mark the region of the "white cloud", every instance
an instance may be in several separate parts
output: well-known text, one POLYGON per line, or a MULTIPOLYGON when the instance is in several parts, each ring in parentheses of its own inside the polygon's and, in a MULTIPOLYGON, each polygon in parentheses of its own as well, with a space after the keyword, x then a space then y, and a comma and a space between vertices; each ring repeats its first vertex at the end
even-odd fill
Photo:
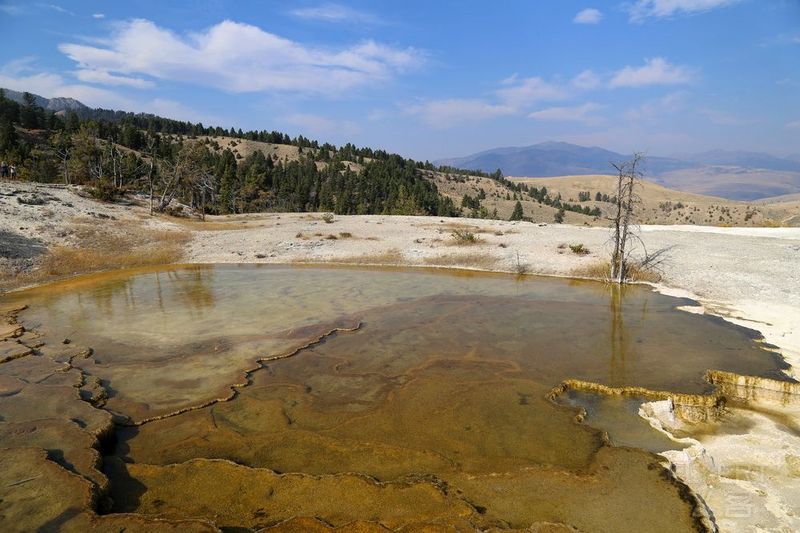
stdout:
POLYGON ((529 114, 528 117, 538 120, 545 121, 568 121, 588 123, 596 123, 603 120, 599 117, 590 114, 604 107, 600 105, 590 102, 579 106, 571 107, 552 107, 537 111, 529 114))
POLYGON ((0 4, 0 12, 4 13, 9 16, 17 16, 23 14, 25 11, 21 6, 13 4, 7 4, 3 3, 5 4, 0 4))
POLYGON ((18 91, 28 91, 48 98, 57 97, 72 97, 91 107, 98 107, 131 110, 136 110, 131 101, 109 90, 78 84, 67 83, 61 75, 44 72, 26 76, 11 75, 0 73, 0 86, 18 91))
POLYGON ((298 93, 334 96, 359 87, 387 81, 397 74, 419 66, 425 61, 422 53, 412 48, 400 49, 369 41, 338 49, 317 48, 283 38, 252 25, 226 20, 203 32, 180 36, 147 20, 137 19, 117 25, 107 44, 94 46, 70 43, 60 45, 59 49, 77 63, 80 70, 98 71, 129 78, 133 75, 142 74, 161 79, 205 85, 235 93, 270 91, 290 91, 298 93))
POLYGON ((5 2, 0 5, 0 12, 10 16, 16 16, 29 14, 33 11, 40 10, 48 10, 55 11, 59 13, 66 14, 74 16, 76 14, 57 4, 38 2, 35 3, 31 2, 26 3, 24 2, 14 4, 14 3, 5 2))
MULTIPOLYGON (((56 74, 42 73, 25 76, 17 75, 13 73, 7 74, 0 72, 0 87, 6 88, 18 91, 26 91, 49 97, 56 96, 64 96, 60 94, 55 94, 55 90, 63 86, 64 82, 62 77, 56 74)), ((7 72, 5 68, 3 72, 7 72)))
POLYGON ((646 60, 644 65, 640 67, 627 66, 615 73, 609 84, 611 88, 622 87, 639 87, 651 85, 667 85, 682 84, 690 82, 692 78, 690 71, 685 67, 671 64, 663 58, 658 57, 646 60))
POLYGON ((305 113, 296 113, 283 118, 284 121, 301 129, 304 134, 315 136, 322 136, 336 134, 352 135, 358 133, 359 127, 355 122, 346 120, 336 120, 317 115, 305 113))
POLYGON ((106 71, 98 70, 92 70, 85 69, 76 71, 75 75, 80 80, 89 83, 95 83, 104 85, 121 86, 125 86, 137 88, 152 88, 155 84, 151 81, 139 78, 120 76, 114 75, 106 71))
POLYGON ((327 3, 314 7, 300 8, 289 11, 290 15, 298 18, 333 23, 356 23, 379 24, 383 22, 380 18, 372 14, 365 12, 356 10, 349 7, 333 3, 327 3))
MULTIPOLYGON (((419 116, 426 122, 434 127, 445 128, 467 121, 475 121, 510 115, 517 115, 527 112, 532 106, 543 102, 563 100, 569 98, 572 91, 566 86, 548 82, 539 77, 520 78, 516 73, 500 82, 501 87, 493 91, 493 98, 454 98, 435 100, 406 107, 405 112, 419 116)), ((594 75, 588 71, 578 76, 585 85, 590 84, 590 77, 594 75)))
POLYGON ((600 77, 595 72, 588 68, 580 73, 572 79, 571 84, 574 87, 581 90, 588 90, 596 88, 601 84, 600 77))
POLYGON ((786 130, 787 129, 800 130, 800 120, 797 120, 789 122, 785 125, 786 130))
POLYGON ((135 112, 148 112, 169 118, 194 122, 202 122, 208 124, 221 124, 226 122, 218 118, 200 113, 179 102, 157 98, 152 100, 138 101, 127 98, 106 89, 68 82, 59 74, 43 72, 27 76, 15 75, 10 75, 5 65, 0 73, 0 86, 18 91, 27 91, 47 98, 60 97, 72 97, 90 107, 97 107, 135 112))
POLYGON ((666 95, 660 98, 646 102, 639 106, 628 110, 625 114, 626 119, 633 122, 650 122, 655 121, 669 113, 673 113, 681 109, 684 105, 687 93, 678 91, 666 95))
POLYGON ((65 14, 74 15, 74 13, 66 9, 59 5, 50 3, 38 3, 37 6, 38 7, 54 11, 65 14))
POLYGON ((796 45, 800 44, 800 32, 796 32, 792 33, 781 33, 762 42, 761 45, 763 47, 776 46, 796 45))
POLYGON ((2 66, 2 71, 8 75, 15 76, 25 72, 35 72, 36 70, 34 64, 37 58, 36 56, 25 56, 9 61, 2 66))
POLYGON ((435 127, 445 128, 461 122, 479 120, 512 114, 517 110, 506 105, 488 103, 478 99, 443 99, 407 107, 406 111, 411 114, 418 115, 427 123, 435 127))
POLYGON ((556 85, 546 82, 539 77, 530 77, 519 80, 515 76, 511 79, 503 80, 507 86, 494 92, 505 107, 518 108, 533 104, 542 101, 564 99, 567 95, 565 89, 556 85))
POLYGON ((630 22, 641 22, 650 17, 658 18, 669 17, 678 14, 693 14, 707 11, 739 2, 740 0, 639 0, 629 8, 630 22))
POLYGON ((103 19, 105 18, 105 14, 101 13, 95 13, 91 16, 96 19, 103 19))
POLYGON ((388 112, 382 109, 374 109, 368 113, 366 117, 368 121, 380 121, 384 120, 390 116, 388 112))
POLYGON ((573 22, 579 24, 598 24, 601 20, 603 15, 599 10, 592 8, 586 8, 577 13, 573 19, 573 22))

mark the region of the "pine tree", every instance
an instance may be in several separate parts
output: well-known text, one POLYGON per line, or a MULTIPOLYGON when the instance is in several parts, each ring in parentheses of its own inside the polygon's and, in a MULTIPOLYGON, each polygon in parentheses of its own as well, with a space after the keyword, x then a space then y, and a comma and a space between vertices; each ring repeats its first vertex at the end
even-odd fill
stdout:
POLYGON ((18 138, 13 124, 5 116, 0 116, 0 154, 4 154, 9 152, 16 148, 18 143, 18 138))
POLYGON ((509 220, 513 221, 517 221, 522 220, 524 215, 522 206, 520 201, 517 201, 515 205, 514 209, 509 220))

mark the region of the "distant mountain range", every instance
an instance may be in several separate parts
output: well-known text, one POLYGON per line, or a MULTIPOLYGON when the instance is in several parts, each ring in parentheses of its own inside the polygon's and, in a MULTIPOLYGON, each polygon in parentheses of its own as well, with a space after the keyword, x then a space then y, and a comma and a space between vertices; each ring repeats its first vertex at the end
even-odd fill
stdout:
MULTIPOLYGON (((563 142, 544 142, 526 147, 509 147, 497 148, 462 157, 438 160, 437 164, 490 172, 499 168, 505 175, 514 176, 547 177, 567 175, 603 174, 614 173, 610 163, 630 159, 630 154, 622 154, 597 147, 586 147, 563 142)), ((649 175, 658 176, 671 171, 707 166, 739 167, 750 170, 764 170, 800 172, 800 161, 793 158, 780 158, 763 153, 740 151, 713 150, 705 152, 671 157, 647 156, 646 161, 646 170, 649 175)))
MULTIPOLYGON (((800 192, 800 158, 791 157, 781 158, 764 153, 741 151, 712 150, 706 152, 670 157, 646 156, 644 169, 648 179, 671 188, 741 200, 751 200, 770 196, 800 192)), ((561 142, 546 142, 525 147, 506 147, 493 149, 462 157, 437 160, 436 164, 490 172, 499 168, 506 176, 547 177, 567 175, 613 174, 612 162, 620 162, 630 158, 630 154, 622 154, 597 147, 587 147, 561 142)))
MULTIPOLYGON (((45 109, 56 113, 63 112, 70 110, 77 111, 90 109, 78 100, 71 98, 63 97, 47 98, 33 94, 36 104, 45 109)), ((23 92, 16 91, 8 89, 2 89, 6 97, 21 104, 24 104, 23 92)))

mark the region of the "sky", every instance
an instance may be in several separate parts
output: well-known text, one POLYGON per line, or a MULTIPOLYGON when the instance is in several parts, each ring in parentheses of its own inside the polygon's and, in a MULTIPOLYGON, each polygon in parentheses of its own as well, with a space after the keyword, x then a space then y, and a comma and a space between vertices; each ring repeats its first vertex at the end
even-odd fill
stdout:
POLYGON ((602 147, 626 153, 642 151, 655 155, 676 155, 714 149, 763 151, 777 155, 800 154, 800 0, 736 0, 518 1, 424 0, 356 2, 291 2, 200 0, 191 2, 129 0, 125 2, 0 0, 0 87, 33 92, 46 97, 71 96, 90 106, 144 112, 228 128, 277 130, 337 144, 351 142, 423 160, 459 156, 500 146, 524 146, 550 140, 602 147))

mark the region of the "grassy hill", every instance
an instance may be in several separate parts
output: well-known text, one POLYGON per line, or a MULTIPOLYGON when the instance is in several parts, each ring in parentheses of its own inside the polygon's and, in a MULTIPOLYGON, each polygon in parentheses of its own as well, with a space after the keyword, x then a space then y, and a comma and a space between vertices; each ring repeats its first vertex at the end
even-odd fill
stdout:
MULTIPOLYGON (((647 224, 685 224, 727 226, 752 226, 799 225, 800 202, 745 202, 669 189, 653 182, 644 180, 639 193, 642 199, 640 222, 647 224)), ((605 217, 611 212, 612 204, 595 200, 597 192, 611 196, 615 195, 616 177, 608 175, 581 175, 549 178, 512 178, 512 181, 524 183, 537 187, 546 187, 551 194, 561 194, 562 198, 570 202, 578 201, 580 192, 588 192, 591 200, 580 204, 600 208, 605 217)))

